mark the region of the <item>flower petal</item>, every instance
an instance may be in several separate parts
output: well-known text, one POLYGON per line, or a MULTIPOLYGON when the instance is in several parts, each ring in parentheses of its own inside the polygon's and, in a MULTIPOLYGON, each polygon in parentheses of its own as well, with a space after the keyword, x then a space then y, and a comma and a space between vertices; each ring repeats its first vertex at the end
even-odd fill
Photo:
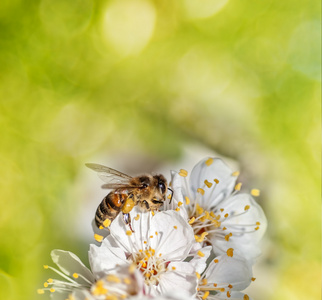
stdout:
MULTIPOLYGON (((90 270, 89 270, 75 254, 71 252, 57 249, 51 251, 51 256, 54 263, 59 267, 62 272, 71 277, 72 277, 74 273, 80 274, 81 275, 91 282, 94 282, 94 277, 90 270)), ((74 278, 74 280, 80 283, 84 283, 84 279, 79 276, 78 278, 74 278)))
POLYGON ((174 260, 181 260, 185 258, 188 254, 194 242, 194 235, 193 230, 189 224, 175 211, 164 211, 156 214, 152 219, 150 228, 149 232, 149 236, 154 236, 150 240, 150 244, 152 248, 156 250, 156 254, 162 254, 162 258, 173 261, 174 260))
POLYGON ((197 278, 194 272, 194 268, 187 263, 183 262, 177 262, 173 263, 170 263, 168 267, 170 269, 175 266, 176 270, 174 271, 169 271, 164 273, 160 279, 159 286, 161 294, 170 294, 174 291, 181 291, 191 296, 196 295, 197 289, 197 278))
POLYGON ((200 200, 198 201, 201 206, 206 209, 214 206, 227 197, 232 192, 236 182, 237 177, 232 175, 232 171, 221 159, 217 158, 213 158, 207 157, 199 162, 193 169, 190 176, 190 185, 192 196, 191 194, 193 200, 198 196, 200 200), (204 191, 204 195, 197 194, 197 190, 202 187, 204 191), (212 185, 209 189, 205 184, 205 180, 209 181, 212 185), (214 181, 216 178, 219 182, 217 185, 214 181), (209 161, 213 162, 209 165, 209 161))
POLYGON ((234 255, 234 257, 230 257, 226 255, 223 255, 216 257, 215 262, 213 260, 209 265, 205 273, 205 276, 209 283, 216 283, 218 286, 223 285, 231 284, 233 286, 232 290, 240 291, 246 288, 251 282, 252 275, 252 271, 251 264, 247 261, 241 257, 234 255))
POLYGON ((121 265, 128 264, 126 260, 126 255, 123 248, 115 247, 111 247, 114 242, 112 237, 109 236, 105 238, 100 246, 92 245, 91 243, 89 253, 89 261, 93 272, 96 278, 102 277, 108 273, 113 271, 117 265, 121 265))

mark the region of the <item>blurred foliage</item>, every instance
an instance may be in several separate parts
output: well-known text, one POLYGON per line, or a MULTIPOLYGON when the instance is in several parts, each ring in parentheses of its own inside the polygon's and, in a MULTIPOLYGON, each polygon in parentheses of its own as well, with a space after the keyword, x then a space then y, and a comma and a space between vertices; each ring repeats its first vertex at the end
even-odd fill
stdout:
POLYGON ((0 4, 0 85, 1 163, 0 186, 1 200, 0 227, 0 292, 3 299, 46 299, 34 293, 48 277, 41 266, 50 262, 50 249, 58 248, 73 251, 85 261, 88 246, 74 234, 79 202, 76 195, 82 194, 83 186, 75 186, 84 163, 96 157, 134 156, 138 154, 163 162, 175 162, 181 157, 186 144, 200 144, 239 161, 247 180, 263 190, 260 199, 269 219, 268 240, 261 265, 263 275, 253 284, 252 295, 255 299, 318 299, 321 278, 320 269, 320 109, 320 3, 316 1, 297 3, 289 0, 277 1, 182 0, 178 1, 118 0, 33 1, 2 0, 0 4))

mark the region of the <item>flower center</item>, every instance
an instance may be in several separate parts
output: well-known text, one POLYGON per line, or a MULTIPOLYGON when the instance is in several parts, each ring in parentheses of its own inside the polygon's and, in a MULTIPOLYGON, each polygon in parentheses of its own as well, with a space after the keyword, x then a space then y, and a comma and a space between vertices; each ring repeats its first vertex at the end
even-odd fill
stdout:
POLYGON ((160 255, 156 257, 155 250, 150 247, 149 248, 145 250, 141 250, 133 256, 133 261, 137 266, 137 268, 141 271, 144 276, 146 285, 158 285, 160 275, 166 271, 167 269, 168 262, 161 258, 162 254, 158 254, 160 255))

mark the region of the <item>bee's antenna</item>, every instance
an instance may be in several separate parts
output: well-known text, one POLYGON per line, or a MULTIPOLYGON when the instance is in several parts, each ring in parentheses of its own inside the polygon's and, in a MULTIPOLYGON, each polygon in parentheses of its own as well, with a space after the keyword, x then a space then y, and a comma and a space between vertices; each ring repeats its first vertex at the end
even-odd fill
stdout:
POLYGON ((169 204, 171 204, 172 199, 173 195, 173 190, 170 188, 167 189, 171 191, 171 196, 169 204))

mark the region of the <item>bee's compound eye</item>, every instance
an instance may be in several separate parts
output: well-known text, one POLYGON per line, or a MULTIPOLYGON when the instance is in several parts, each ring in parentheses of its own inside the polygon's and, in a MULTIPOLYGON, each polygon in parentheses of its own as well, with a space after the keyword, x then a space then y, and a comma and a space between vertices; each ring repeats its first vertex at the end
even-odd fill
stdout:
POLYGON ((165 185, 164 183, 160 182, 159 184, 159 188, 162 194, 164 194, 166 190, 165 185))

